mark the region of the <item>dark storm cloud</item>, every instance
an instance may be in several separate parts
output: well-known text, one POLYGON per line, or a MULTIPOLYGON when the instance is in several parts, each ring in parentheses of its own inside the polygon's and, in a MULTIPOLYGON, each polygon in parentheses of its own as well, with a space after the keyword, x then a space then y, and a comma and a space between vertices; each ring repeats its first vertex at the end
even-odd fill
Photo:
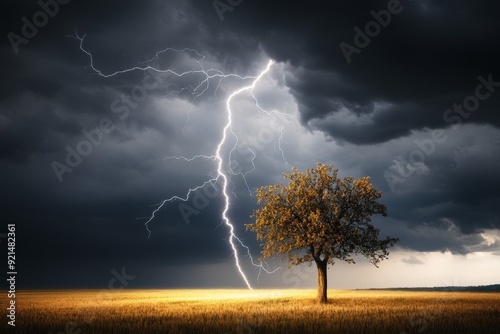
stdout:
MULTIPOLYGON (((193 43, 185 43, 185 37, 196 43, 198 32, 180 2, 129 2, 83 3, 74 1, 60 7, 60 12, 27 43, 19 46, 19 53, 15 54, 7 39, 2 37, 2 95, 0 126, 2 173, 2 195, 6 200, 3 215, 6 221, 20 225, 19 251, 26 258, 24 275, 20 280, 25 287, 90 286, 106 285, 110 269, 147 264, 148 269, 142 274, 148 276, 148 271, 163 265, 187 265, 231 260, 226 244, 227 230, 217 229, 220 200, 215 200, 187 225, 175 203, 160 214, 158 220, 167 221, 169 225, 151 224, 152 235, 150 240, 143 220, 135 219, 151 214, 151 205, 167 195, 182 191, 199 181, 184 165, 184 176, 171 177, 168 172, 157 175, 158 158, 163 156, 178 143, 189 141, 181 131, 187 115, 181 115, 175 122, 169 106, 163 112, 170 115, 167 119, 152 111, 160 107, 153 105, 153 98, 186 85, 168 78, 155 90, 149 92, 149 98, 135 108, 129 108, 129 116, 122 121, 111 109, 112 103, 123 94, 130 95, 132 89, 143 81, 145 74, 135 73, 118 78, 100 79, 85 67, 90 59, 78 49, 78 41, 65 37, 76 30, 86 35, 86 47, 95 52, 96 66, 108 74, 151 57, 167 40, 170 47, 199 47, 193 43), (59 183, 51 167, 53 161, 64 162, 67 144, 73 148, 86 137, 81 132, 94 130, 102 118, 110 118, 116 127, 88 157, 59 183), (137 147, 128 147, 135 134, 145 134, 160 144, 155 151, 137 147), (64 274, 54 277, 54 269, 64 274)), ((9 3, 9 17, 2 20, 3 37, 10 31, 21 34, 22 16, 30 17, 41 9, 33 2, 9 3)), ((166 170, 173 171, 180 167, 165 163, 166 170)), ((204 134, 210 136, 217 129, 212 128, 204 134)))
MULTIPOLYGON (((151 214, 153 204, 203 182, 214 165, 199 163, 193 167, 178 161, 160 161, 165 156, 206 154, 220 138, 221 116, 206 110, 218 105, 212 90, 195 101, 187 90, 168 100, 166 93, 175 91, 200 78, 176 79, 167 76, 137 107, 129 107, 126 119, 111 106, 144 82, 144 73, 134 73, 112 78, 100 78, 88 68, 89 58, 79 48, 78 41, 66 35, 86 34, 85 47, 93 52, 96 67, 109 74, 151 58, 159 49, 191 47, 201 51, 209 65, 245 75, 254 73, 263 56, 288 64, 280 84, 287 86, 298 106, 302 124, 315 134, 318 129, 346 149, 331 159, 371 177, 378 187, 384 190, 384 203, 388 205, 391 218, 406 224, 395 228, 384 226, 384 232, 401 234, 401 247, 421 251, 446 251, 463 255, 475 249, 498 249, 496 244, 474 249, 485 240, 478 234, 484 228, 499 228, 498 199, 498 138, 493 138, 489 147, 475 137, 479 133, 496 133, 500 92, 492 93, 466 121, 492 125, 485 131, 472 129, 466 146, 472 153, 462 158, 460 165, 452 166, 453 141, 442 146, 425 161, 430 173, 410 176, 391 193, 383 176, 396 155, 408 155, 416 146, 407 136, 419 137, 423 129, 449 127, 442 113, 475 92, 479 75, 499 81, 497 4, 486 2, 454 2, 402 1, 403 10, 348 63, 338 45, 342 42, 353 44, 355 25, 361 28, 373 18, 369 11, 386 9, 388 2, 334 1, 327 5, 290 1, 285 4, 246 0, 223 15, 223 22, 211 1, 71 1, 59 7, 59 12, 26 44, 20 44, 17 55, 6 36, 10 31, 21 35, 24 15, 30 20, 40 8, 36 1, 11 1, 4 7, 2 20, 0 114, 0 162, 4 221, 19 224, 20 251, 24 259, 26 287, 91 286, 106 285, 112 268, 143 268, 137 280, 147 286, 148 276, 156 276, 162 267, 233 261, 227 245, 227 228, 221 224, 221 194, 201 206, 190 200, 185 204, 194 210, 187 224, 177 202, 163 209, 149 226, 153 234, 149 240, 142 218, 151 214), (116 127, 60 184, 51 166, 52 161, 64 162, 68 145, 73 148, 106 117, 116 127), (196 131, 198 123, 206 125, 204 132, 196 131)), ((243 228, 255 206, 255 197, 250 197, 244 188, 237 188, 230 214, 251 250, 258 250, 258 242, 243 228)), ((285 168, 272 159, 262 160, 257 172, 248 176, 251 186, 285 181, 274 176, 285 168)), ((184 70, 181 59, 162 57, 162 65, 184 70)), ((165 285, 182 285, 182 278, 166 278, 165 285)), ((231 84, 223 83, 217 95, 224 96, 231 84)), ((245 186, 242 178, 235 178, 236 185, 245 186)), ((300 158, 298 150, 291 149, 292 157, 300 158)), ((303 164, 312 168, 313 160, 303 164)))
MULTIPOLYGON (((401 183, 395 192, 387 191, 386 195, 394 205, 391 216, 410 221, 412 225, 417 225, 423 222, 439 224, 441 218, 451 219, 464 233, 472 233, 483 228, 499 228, 498 211, 499 200, 498 195, 499 179, 496 171, 499 167, 498 153, 495 149, 494 138, 499 135, 496 130, 487 126, 463 126, 460 131, 455 133, 451 132, 449 142, 436 146, 436 151, 425 158, 425 170, 421 173, 416 172, 401 183)), ((410 145, 406 152, 414 151, 416 146, 410 145)), ((399 154, 409 154, 403 151, 399 154)))
MULTIPOLYGON (((299 104, 303 123, 326 132, 333 138, 359 144, 383 142, 425 127, 435 128, 448 126, 443 119, 444 111, 474 92, 478 75, 493 75, 494 80, 500 81, 500 69, 497 61, 499 49, 495 47, 495 37, 500 35, 500 26, 493 13, 498 12, 498 5, 487 1, 469 2, 463 1, 455 2, 401 1, 399 14, 393 14, 388 25, 380 31, 360 53, 351 55, 352 62, 348 64, 339 45, 342 41, 354 45, 355 27, 365 30, 365 23, 375 20, 371 13, 387 9, 390 1, 355 2, 339 1, 327 5, 319 4, 307 4, 301 1, 290 1, 285 5, 259 1, 243 2, 232 12, 226 12, 224 22, 217 22, 213 16, 210 20, 214 30, 225 30, 256 39, 271 56, 280 61, 290 61, 295 73, 288 83, 299 104), (339 112, 343 107, 358 115, 366 114, 373 117, 372 125, 345 127, 341 130, 333 123, 328 122, 328 116, 339 112), (394 105, 382 115, 375 115, 374 102, 385 102, 394 105)), ((500 104, 500 94, 495 94, 470 121, 499 125, 498 108, 500 104)), ((205 3, 203 9, 209 12, 209 4, 205 3)))

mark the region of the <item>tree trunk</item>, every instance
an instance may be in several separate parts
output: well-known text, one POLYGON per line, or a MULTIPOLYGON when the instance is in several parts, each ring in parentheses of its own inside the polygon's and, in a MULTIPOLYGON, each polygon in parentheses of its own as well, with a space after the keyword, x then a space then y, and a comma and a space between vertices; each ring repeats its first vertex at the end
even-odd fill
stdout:
POLYGON ((327 303, 327 261, 323 260, 323 261, 319 260, 321 261, 316 261, 316 263, 318 271, 318 301, 321 303, 327 303))

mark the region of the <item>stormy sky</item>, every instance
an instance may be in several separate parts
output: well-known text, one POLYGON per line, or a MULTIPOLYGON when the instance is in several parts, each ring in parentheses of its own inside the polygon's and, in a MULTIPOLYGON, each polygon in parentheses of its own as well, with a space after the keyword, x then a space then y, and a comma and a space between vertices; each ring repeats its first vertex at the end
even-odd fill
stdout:
MULTIPOLYGON (((333 1, 327 4, 299 1, 278 2, 241 0, 201 1, 150 0, 144 1, 43 0, 39 1, 8 1, 2 8, 0 119, 1 248, 6 251, 7 224, 16 223, 18 283, 21 288, 114 287, 246 287, 235 266, 233 253, 228 243, 229 230, 220 217, 225 206, 221 179, 194 192, 185 202, 179 200, 164 204, 149 223, 145 224, 163 200, 179 196, 217 177, 217 160, 212 159, 218 148, 226 175, 231 176, 229 217, 237 235, 248 247, 256 262, 261 250, 254 234, 244 230, 256 205, 255 188, 286 181, 280 175, 295 166, 302 170, 313 167, 316 162, 333 164, 342 176, 371 176, 372 184, 384 193, 381 200, 388 208, 388 218, 373 217, 382 234, 401 239, 378 269, 361 258, 356 265, 337 263, 330 271, 329 288, 497 284, 500 271, 500 114, 499 5, 491 1, 333 1), (250 91, 243 91, 230 99, 231 125, 221 146, 228 115, 227 99, 262 73, 271 60, 275 61, 250 91)), ((238 247, 242 268, 253 287, 315 287, 316 273, 306 266, 292 269, 277 260, 268 261, 269 269, 283 268, 268 276, 250 263, 245 247, 238 247)))

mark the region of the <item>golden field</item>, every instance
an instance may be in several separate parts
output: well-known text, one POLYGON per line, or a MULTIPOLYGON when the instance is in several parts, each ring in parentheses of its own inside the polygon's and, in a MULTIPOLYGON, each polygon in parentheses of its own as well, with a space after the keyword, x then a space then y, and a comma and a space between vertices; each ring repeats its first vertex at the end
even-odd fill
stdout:
MULTIPOLYGON (((15 329, 7 325, 5 310, 0 328, 1 333, 58 333, 75 334, 98 333, 268 333, 486 333, 500 333, 500 293, 436 292, 364 291, 329 290, 329 304, 321 306, 315 302, 315 290, 120 290, 111 292, 104 290, 64 290, 60 291, 23 291, 16 293, 17 312, 15 329)), ((6 294, 2 292, 1 302, 3 310, 7 302, 6 294)))

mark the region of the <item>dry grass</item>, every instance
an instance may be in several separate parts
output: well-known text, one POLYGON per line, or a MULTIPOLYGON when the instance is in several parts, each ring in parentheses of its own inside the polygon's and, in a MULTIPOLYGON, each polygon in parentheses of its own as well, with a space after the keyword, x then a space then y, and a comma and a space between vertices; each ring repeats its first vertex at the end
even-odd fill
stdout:
MULTIPOLYGON (((91 290, 72 291, 24 291, 17 294, 18 308, 15 333, 63 333, 70 334, 103 333, 371 333, 500 333, 500 294, 496 293, 359 291, 329 291, 329 305, 319 305, 314 301, 315 291, 309 290, 126 290, 112 292, 91 290)), ((14 332, 7 328, 4 314, 0 332, 14 332)), ((2 305, 6 305, 6 298, 2 292, 2 305)))

